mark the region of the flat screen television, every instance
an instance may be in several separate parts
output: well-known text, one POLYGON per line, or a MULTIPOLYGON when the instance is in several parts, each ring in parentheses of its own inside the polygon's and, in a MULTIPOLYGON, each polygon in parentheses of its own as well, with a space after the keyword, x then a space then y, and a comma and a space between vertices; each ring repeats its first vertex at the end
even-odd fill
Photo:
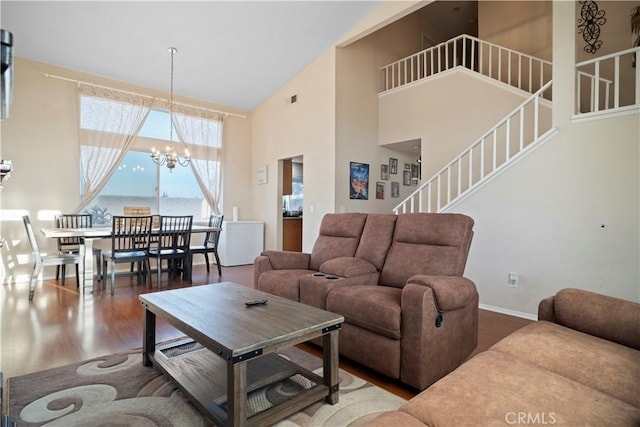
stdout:
POLYGON ((12 33, 3 29, 0 29, 0 40, 1 44, 0 55, 1 72, 0 83, 0 121, 9 117, 9 109, 12 101, 13 91, 13 38, 12 33))

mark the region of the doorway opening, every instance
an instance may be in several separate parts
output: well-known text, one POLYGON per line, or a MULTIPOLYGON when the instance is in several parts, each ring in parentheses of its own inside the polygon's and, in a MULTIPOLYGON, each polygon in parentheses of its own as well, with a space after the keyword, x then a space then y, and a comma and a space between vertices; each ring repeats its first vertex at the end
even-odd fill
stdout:
POLYGON ((303 155, 281 160, 283 166, 282 173, 282 248, 286 251, 291 251, 302 252, 303 209, 304 203, 303 160, 303 155))

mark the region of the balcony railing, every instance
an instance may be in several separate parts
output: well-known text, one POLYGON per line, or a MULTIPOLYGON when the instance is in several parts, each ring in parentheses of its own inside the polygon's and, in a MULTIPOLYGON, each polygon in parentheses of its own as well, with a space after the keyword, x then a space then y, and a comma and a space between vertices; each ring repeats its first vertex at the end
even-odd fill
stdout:
POLYGON ((610 110, 622 111, 640 108, 640 47, 633 48, 581 62, 576 64, 577 80, 576 113, 580 115, 595 114, 610 110))
POLYGON ((551 62, 528 55, 467 35, 461 35, 452 39, 380 68, 381 76, 381 92, 392 90, 435 75, 442 72, 461 66, 533 94, 552 78, 552 66, 551 62))
POLYGON ((549 81, 534 94, 514 110, 463 152, 417 189, 406 199, 393 209, 393 213, 439 212, 445 209, 456 200, 465 195, 519 157, 544 138, 552 131, 550 102, 545 99, 551 91, 551 81, 549 81), (541 109, 545 106, 546 110, 541 109))

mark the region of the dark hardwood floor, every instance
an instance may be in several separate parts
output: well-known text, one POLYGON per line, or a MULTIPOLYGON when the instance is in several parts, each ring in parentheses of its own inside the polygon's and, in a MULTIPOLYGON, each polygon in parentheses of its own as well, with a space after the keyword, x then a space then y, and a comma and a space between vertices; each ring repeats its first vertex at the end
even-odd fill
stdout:
MULTIPOLYGON (((75 287, 75 280, 69 275, 65 288, 53 280, 42 282, 37 286, 33 302, 28 302, 28 284, 0 285, 0 369, 3 373, 4 379, 88 359, 142 347, 142 308, 137 295, 157 291, 137 284, 134 277, 121 277, 116 280, 115 296, 111 296, 108 289, 102 290, 99 284, 93 294, 79 294, 75 287)), ((479 344, 475 353, 485 350, 505 336, 531 322, 523 319, 481 310, 479 318, 479 344)), ((253 266, 226 267, 219 278, 215 267, 208 273, 203 265, 195 265, 193 275, 193 285, 185 284, 180 279, 166 280, 163 276, 163 290, 225 281, 231 281, 247 286, 253 286, 253 266)), ((341 358, 340 363, 341 368, 404 398, 409 399, 417 393, 415 389, 380 375, 354 362, 341 358)), ((183 336, 184 334, 159 320, 157 326, 157 340, 161 341, 183 336)), ((320 356, 320 350, 312 345, 301 345, 301 348, 320 356)))

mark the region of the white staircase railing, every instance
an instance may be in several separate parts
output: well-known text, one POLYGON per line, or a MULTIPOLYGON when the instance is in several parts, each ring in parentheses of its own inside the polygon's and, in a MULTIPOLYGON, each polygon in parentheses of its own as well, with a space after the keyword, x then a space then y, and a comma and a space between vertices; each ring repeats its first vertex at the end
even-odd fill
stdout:
POLYGON ((581 62, 576 65, 577 80, 576 111, 577 115, 594 114, 609 110, 632 110, 640 107, 640 46, 581 62))
POLYGON ((465 67, 489 77, 533 94, 552 78, 552 66, 550 62, 463 34, 450 40, 429 48, 380 68, 381 76, 381 93, 407 85, 459 66, 465 67))
POLYGON ((550 102, 545 99, 549 97, 552 84, 550 80, 524 102, 431 178, 420 186, 402 202, 393 209, 393 213, 441 212, 456 200, 465 195, 519 157, 544 138, 552 131, 550 102), (547 107, 548 114, 541 114, 543 105, 547 107))

